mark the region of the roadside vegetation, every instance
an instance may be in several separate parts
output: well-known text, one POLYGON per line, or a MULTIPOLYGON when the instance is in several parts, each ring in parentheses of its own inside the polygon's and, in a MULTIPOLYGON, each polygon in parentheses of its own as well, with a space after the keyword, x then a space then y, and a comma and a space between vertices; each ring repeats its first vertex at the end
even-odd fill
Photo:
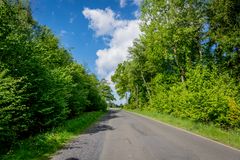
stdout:
POLYGON ((6 155, 1 158, 3 160, 38 160, 49 159, 51 155, 57 151, 59 149, 68 141, 74 138, 84 131, 85 130, 92 124, 98 120, 105 112, 101 112, 97 111, 99 112, 91 112, 82 114, 79 118, 71 119, 73 120, 68 120, 60 125, 59 127, 54 128, 47 132, 31 137, 28 139, 20 141, 14 144, 11 151, 6 155))
POLYGON ((127 109, 127 111, 128 111, 140 114, 159 121, 162 122, 172 125, 197 134, 211 139, 230 146, 240 149, 240 129, 225 130, 216 126, 212 124, 206 124, 199 122, 198 122, 184 118, 181 118, 166 114, 156 112, 152 111, 140 110, 136 109, 132 110, 133 109, 127 109))
POLYGON ((78 124, 76 130, 85 128, 91 122, 99 117, 100 112, 88 113, 94 111, 105 111, 107 107, 107 103, 115 98, 111 95, 111 90, 106 81, 98 81, 95 75, 90 73, 80 64, 75 61, 68 50, 62 47, 59 41, 50 29, 37 23, 32 17, 28 0, 0 0, 0 155, 9 154, 14 151, 25 147, 26 154, 32 154, 39 151, 38 155, 44 151, 51 151, 50 146, 46 149, 37 147, 44 146, 47 141, 56 141, 56 147, 53 143, 53 151, 60 144, 72 135, 67 131, 71 125, 78 124), (67 130, 61 133, 61 129, 55 131, 56 126, 62 126, 67 119, 68 123, 67 130), (27 139, 30 137, 29 141, 23 139, 27 139), (36 146, 33 145, 36 141, 36 146), (72 121, 69 119, 76 119, 72 121), (28 146, 29 151, 26 150, 28 146))
POLYGON ((149 0, 145 0, 142 5, 141 12, 141 28, 142 34, 133 44, 129 49, 130 55, 128 60, 120 64, 111 79, 115 84, 118 94, 123 98, 127 96, 128 102, 125 108, 141 110, 145 112, 167 115, 181 119, 187 119, 193 122, 193 126, 199 122, 205 126, 215 126, 230 133, 240 129, 240 24, 240 3, 235 0, 221 0, 201 1, 197 0, 187 1, 175 0, 171 1, 149 0))

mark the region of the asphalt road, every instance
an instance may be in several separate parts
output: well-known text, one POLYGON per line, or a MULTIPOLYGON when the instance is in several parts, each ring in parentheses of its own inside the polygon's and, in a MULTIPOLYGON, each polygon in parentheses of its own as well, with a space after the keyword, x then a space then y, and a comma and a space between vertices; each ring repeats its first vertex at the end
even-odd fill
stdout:
POLYGON ((122 111, 111 110, 109 114, 104 117, 99 123, 92 127, 84 134, 80 136, 68 144, 61 150, 56 153, 51 160, 240 160, 240 151, 214 142, 212 141, 169 126, 128 112, 122 111))

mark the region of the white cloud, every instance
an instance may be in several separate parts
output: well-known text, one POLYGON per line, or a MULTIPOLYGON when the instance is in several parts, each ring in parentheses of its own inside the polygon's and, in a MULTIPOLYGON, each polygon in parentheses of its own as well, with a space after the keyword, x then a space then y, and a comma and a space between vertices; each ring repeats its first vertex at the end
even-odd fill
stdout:
POLYGON ((133 0, 134 4, 138 5, 138 6, 144 1, 142 0, 133 0))
POLYGON ((106 48, 102 50, 98 50, 97 53, 98 58, 96 61, 97 68, 97 72, 99 76, 104 77, 106 76, 117 67, 117 65, 127 59, 128 55, 129 55, 128 50, 129 47, 132 46, 132 41, 136 38, 137 38, 140 32, 139 29, 138 20, 131 20, 133 21, 128 21, 128 22, 125 26, 117 28, 113 33, 112 38, 109 43, 109 48, 106 48))
POLYGON ((119 1, 120 3, 120 7, 122 8, 126 6, 127 5, 127 1, 129 1, 129 2, 134 4, 138 6, 140 6, 140 4, 144 1, 142 0, 121 0, 119 1))
POLYGON ((113 33, 116 28, 120 27, 125 25, 126 23, 125 21, 117 20, 116 21, 117 16, 111 9, 107 8, 105 10, 97 9, 93 9, 85 8, 83 11, 83 15, 88 19, 90 20, 90 24, 89 27, 95 31, 97 36, 110 35, 113 33))
POLYGON ((110 38, 106 42, 108 47, 104 49, 97 51, 97 55, 96 66, 97 73, 100 78, 105 78, 111 85, 112 89, 114 89, 114 85, 111 81, 111 75, 113 75, 116 68, 118 64, 126 60, 129 54, 128 49, 132 44, 133 40, 138 37, 140 33, 139 24, 139 20, 135 19, 136 20, 123 20, 118 18, 118 17, 111 9, 107 8, 105 10, 85 8, 83 12, 84 16, 89 19, 90 23, 89 27, 94 30, 97 36, 102 36, 103 40, 107 38, 110 38))
POLYGON ((126 0, 120 0, 120 7, 122 8, 126 6, 126 0))

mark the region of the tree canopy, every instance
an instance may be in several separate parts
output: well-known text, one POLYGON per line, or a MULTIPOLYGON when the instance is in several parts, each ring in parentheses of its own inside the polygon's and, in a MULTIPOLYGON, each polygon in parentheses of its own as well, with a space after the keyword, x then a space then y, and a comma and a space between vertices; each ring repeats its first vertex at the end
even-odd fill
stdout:
POLYGON ((108 100, 113 98, 102 94, 101 82, 99 82, 95 75, 88 73, 84 67, 74 61, 70 52, 61 46, 58 39, 48 28, 37 23, 32 17, 28 1, 15 0, 11 1, 5 0, 0 0, 0 149, 1 152, 10 148, 13 142, 33 135, 42 132, 62 123, 64 120, 76 117, 87 111, 106 110, 108 100))
POLYGON ((225 128, 231 128, 240 127, 240 96, 239 87, 240 81, 239 77, 240 51, 240 3, 236 0, 213 0, 209 1, 195 0, 188 1, 176 0, 144 0, 141 9, 141 36, 133 42, 133 47, 129 48, 130 58, 126 61, 118 65, 115 73, 112 78, 118 93, 122 98, 127 92, 130 96, 128 102, 127 107, 151 110, 207 123, 213 123, 218 126, 225 128))

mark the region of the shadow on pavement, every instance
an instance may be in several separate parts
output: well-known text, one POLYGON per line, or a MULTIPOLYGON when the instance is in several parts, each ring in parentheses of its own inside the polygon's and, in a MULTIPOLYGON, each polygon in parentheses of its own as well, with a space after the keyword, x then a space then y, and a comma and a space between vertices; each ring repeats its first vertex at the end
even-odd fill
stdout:
POLYGON ((118 112, 120 112, 120 110, 110 110, 100 121, 100 122, 95 125, 88 130, 87 129, 86 133, 93 134, 103 131, 112 130, 114 130, 114 128, 106 123, 111 119, 118 118, 121 116, 117 115, 118 112))
POLYGON ((63 150, 76 149, 81 149, 83 147, 77 146, 66 146, 61 149, 63 150))
POLYGON ((64 159, 67 160, 78 160, 80 159, 76 158, 71 157, 71 158, 64 159))
POLYGON ((98 125, 88 130, 87 133, 92 134, 97 133, 103 131, 110 130, 114 130, 114 128, 108 125, 103 125, 105 124, 101 125, 102 124, 99 125, 98 123, 98 125))
POLYGON ((122 116, 117 115, 118 112, 120 112, 120 110, 109 110, 109 112, 101 119, 102 123, 103 121, 107 121, 111 119, 122 117, 122 116))

